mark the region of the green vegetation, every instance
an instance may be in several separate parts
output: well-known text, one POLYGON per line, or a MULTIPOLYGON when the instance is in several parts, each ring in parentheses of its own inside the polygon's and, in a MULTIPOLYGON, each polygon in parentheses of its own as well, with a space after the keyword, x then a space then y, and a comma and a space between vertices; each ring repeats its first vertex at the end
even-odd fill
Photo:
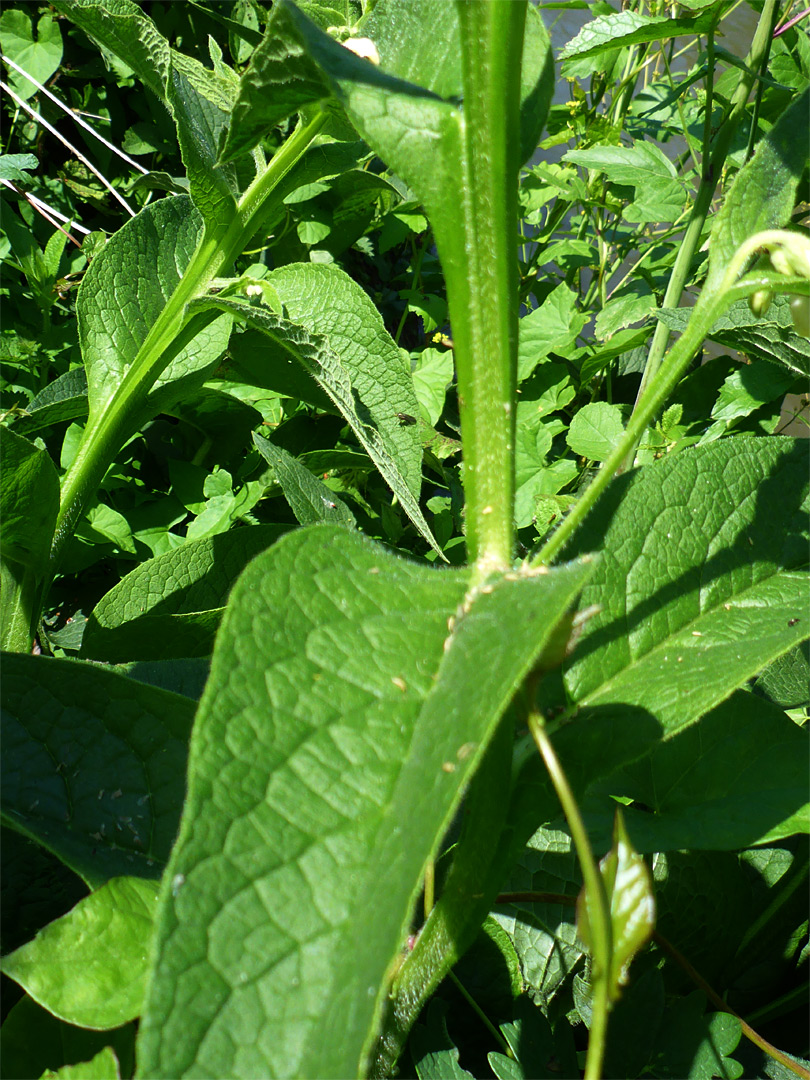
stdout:
POLYGON ((786 403, 808 390, 810 49, 794 4, 728 2, 529 5, 522 0, 207 0, 139 5, 130 0, 55 0, 4 6, 0 42, 7 69, 3 155, 2 522, 4 1017, 0 1041, 4 1077, 473 1077, 509 1080, 549 1077, 808 1077, 807 924, 808 506, 807 441, 787 435, 786 403), (584 9, 581 31, 558 50, 548 36, 558 9, 584 9), (724 29, 746 9, 755 28, 746 57, 724 48, 724 29))

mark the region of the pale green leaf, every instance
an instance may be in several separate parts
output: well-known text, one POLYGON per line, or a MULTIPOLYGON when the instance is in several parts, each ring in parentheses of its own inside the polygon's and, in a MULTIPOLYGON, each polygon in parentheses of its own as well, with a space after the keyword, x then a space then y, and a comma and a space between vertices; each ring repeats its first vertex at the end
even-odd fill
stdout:
POLYGON ((438 422, 444 408, 447 390, 453 378, 453 356, 451 351, 428 348, 419 353, 413 376, 413 383, 415 395, 422 410, 422 414, 430 425, 435 426, 438 422))
POLYGON ((582 407, 573 418, 566 436, 567 443, 575 453, 590 460, 605 461, 620 440, 624 432, 624 425, 620 409, 605 402, 592 402, 582 407))
POLYGON ((3 958, 2 972, 17 982, 41 1005, 66 1022, 93 1029, 115 1028, 139 1016, 143 1002, 150 944, 156 910, 158 885, 156 881, 134 877, 118 877, 111 880, 76 905, 70 912, 41 929, 34 939, 3 958))
POLYGON ((120 1080, 121 1075, 118 1060, 113 1049, 110 1047, 106 1047, 90 1060, 76 1065, 66 1065, 56 1071, 47 1070, 42 1076, 42 1080, 120 1080))
MULTIPOLYGON (((642 856, 633 848, 623 822, 621 810, 616 809, 612 848, 600 863, 600 871, 608 901, 612 944, 610 972, 594 973, 594 978, 600 977, 608 979, 608 993, 611 1001, 618 1000, 622 988, 628 981, 630 964, 634 956, 649 940, 654 930, 656 908, 651 874, 642 856)), ((577 921, 579 936, 586 946, 592 946, 592 903, 590 894, 583 888, 577 906, 577 921)))
POLYGON ((112 877, 134 875, 158 878, 176 833, 183 796, 183 776, 194 705, 188 698, 150 687, 98 667, 72 661, 31 656, 3 654, 3 822, 52 851, 91 886, 99 886, 112 877), (54 717, 70 720, 55 725, 54 717))
POLYGON ((519 324, 518 365, 518 383, 526 380, 538 364, 553 352, 565 354, 573 345, 587 321, 587 315, 576 310, 576 296, 566 283, 561 283, 546 297, 541 306, 521 318, 519 324))
POLYGON ((677 36, 702 34, 713 24, 714 13, 706 12, 691 18, 670 19, 665 16, 651 16, 627 10, 615 14, 601 15, 583 27, 575 38, 566 45, 559 54, 559 60, 575 58, 595 57, 605 52, 631 45, 667 40, 677 36))
POLYGON ((285 451, 268 440, 254 433, 253 440, 256 447, 273 469, 275 477, 300 525, 307 525, 323 523, 342 524, 352 529, 355 524, 353 516, 348 507, 306 467, 285 451))
MULTIPOLYGON (((0 17, 0 45, 4 54, 16 63, 41 84, 45 84, 58 69, 62 58, 63 46, 60 28, 50 13, 40 15, 34 32, 32 20, 24 10, 8 8, 0 17)), ((28 99, 38 92, 38 87, 14 69, 9 68, 9 78, 12 87, 22 99, 28 99)))

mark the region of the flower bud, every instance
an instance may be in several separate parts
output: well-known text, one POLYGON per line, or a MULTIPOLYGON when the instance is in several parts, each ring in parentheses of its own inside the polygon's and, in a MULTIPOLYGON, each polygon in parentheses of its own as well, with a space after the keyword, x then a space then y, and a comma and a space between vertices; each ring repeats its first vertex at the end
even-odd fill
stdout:
POLYGON ((753 293, 749 298, 749 306, 752 313, 755 317, 760 318, 764 317, 770 306, 773 294, 769 289, 760 289, 753 293))
POLYGON ((798 334, 806 338, 810 339, 810 296, 794 295, 790 301, 790 307, 795 329, 798 334))

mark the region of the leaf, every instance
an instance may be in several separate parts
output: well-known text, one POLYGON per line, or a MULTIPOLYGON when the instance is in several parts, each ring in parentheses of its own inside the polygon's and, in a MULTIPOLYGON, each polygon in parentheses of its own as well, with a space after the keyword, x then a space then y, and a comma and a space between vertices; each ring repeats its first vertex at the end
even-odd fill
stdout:
POLYGON ((741 1038, 741 1025, 739 1019, 727 1013, 716 1013, 704 1015, 705 999, 700 991, 695 991, 686 997, 678 999, 668 1008, 659 1032, 653 1064, 657 1074, 667 1078, 686 1077, 690 1080, 712 1080, 713 1076, 734 1080, 745 1072, 740 1064, 727 1056, 735 1050, 741 1038))
POLYGON ((322 483, 303 465, 281 448, 276 446, 268 440, 254 433, 253 440, 256 447, 273 469, 276 478, 299 523, 303 525, 320 524, 341 524, 352 529, 355 525, 353 515, 345 503, 340 500, 332 490, 322 483))
POLYGON ((40 1007, 27 995, 12 1007, 0 1031, 0 1051, 2 1055, 4 1075, 13 1076, 17 1080, 36 1080, 49 1075, 47 1070, 60 1070, 57 1075, 72 1080, 90 1080, 98 1074, 104 1080, 118 1080, 119 1072, 106 1073, 92 1072, 88 1062, 106 1051, 109 1046, 121 1065, 121 1076, 130 1076, 134 1063, 134 1024, 129 1024, 115 1031, 95 1032, 64 1023, 40 1007))
POLYGON ((293 533, 251 564, 234 590, 217 642, 212 670, 195 731, 186 815, 169 875, 178 887, 163 893, 157 963, 141 1031, 140 1068, 146 1076, 194 1069, 231 1075, 343 1076, 356 1074, 376 1027, 387 967, 400 950, 426 858, 433 852, 489 735, 560 613, 570 605, 589 569, 584 563, 533 578, 516 575, 478 598, 457 626, 446 656, 447 618, 456 611, 468 584, 468 571, 440 571, 396 558, 353 532, 323 525, 293 533), (359 913, 372 908, 378 914, 370 924, 359 913), (195 998, 194 1025, 184 1003, 195 998), (261 897, 273 895, 272 919, 261 897), (476 708, 469 708, 474 683, 476 708))
MULTIPOLYGON (((22 154, 0 154, 0 179, 10 181, 14 183, 26 185, 30 183, 32 179, 28 173, 39 168, 39 162, 34 154, 26 153, 22 154)), ((2 39, 2 18, 0 18, 0 42, 2 39)))
POLYGON ((581 604, 599 604, 600 612, 587 622, 565 675, 569 694, 580 709, 589 709, 589 736, 597 743, 610 729, 611 753, 627 753, 627 761, 640 756, 651 740, 674 735, 724 700, 768 663, 808 636, 806 557, 806 474, 804 445, 799 441, 740 437, 686 450, 617 480, 578 533, 573 551, 602 549, 605 554, 581 604), (620 711, 625 719, 613 722, 620 711))
MULTIPOLYGON (((763 360, 786 367, 795 374, 810 376, 810 343, 795 331, 788 298, 776 295, 765 318, 759 319, 752 314, 747 301, 736 302, 713 325, 707 336, 727 348, 741 352, 754 360, 763 360)), ((690 316, 689 310, 662 308, 654 314, 671 329, 682 333, 690 316)))
POLYGON ((500 1026, 520 1069, 520 1076, 529 1080, 555 1080, 560 1076, 575 1075, 578 1069, 571 1030, 567 1024, 558 1019, 553 1032, 543 1012, 524 994, 515 1003, 512 1022, 500 1026))
POLYGON ((88 412, 87 393, 87 380, 85 370, 81 367, 72 369, 57 378, 36 395, 26 407, 26 414, 14 424, 22 432, 29 434, 55 423, 85 418, 88 412))
POLYGON ((623 212, 626 220, 633 222, 677 220, 685 201, 685 194, 672 163, 654 142, 637 140, 632 146, 594 146, 584 150, 574 150, 564 154, 564 159, 605 175, 608 179, 618 184, 631 186, 636 189, 635 202, 623 212))
POLYGON ((124 663, 112 669, 130 678, 199 701, 210 669, 210 657, 200 658, 182 658, 175 660, 168 660, 124 663))
POLYGON ((43 1075, 41 1080, 120 1080, 121 1075, 118 1060, 112 1047, 106 1047, 90 1060, 75 1066, 69 1065, 64 1066, 55 1072, 48 1070, 43 1075))
POLYGON ((2 959, 2 972, 21 985, 33 999, 58 1018, 81 1027, 103 1029, 115 1028, 139 1015, 142 1007, 147 969, 148 943, 151 938, 157 898, 157 882, 134 877, 113 879, 76 905, 70 912, 43 928, 32 941, 2 959))
POLYGON ((59 505, 59 481, 57 472, 47 452, 0 425, 0 453, 2 457, 2 471, 0 475, 0 498, 2 502, 2 516, 0 520, 0 545, 2 557, 32 567, 41 566, 47 561, 54 532, 59 505))
POLYGON ((453 379, 453 352, 427 348, 418 355, 417 366, 413 373, 413 381, 414 391, 423 416, 430 425, 435 427, 441 416, 444 407, 447 390, 453 379))
POLYGON ((761 361, 743 366, 726 378, 711 413, 712 419, 730 422, 741 417, 747 416, 762 404, 783 398, 796 381, 792 372, 781 370, 771 363, 761 361))
POLYGON ((754 692, 774 702, 784 709, 798 708, 810 704, 810 650, 806 642, 782 656, 767 667, 757 679, 753 687, 754 692))
POLYGON ((131 0, 54 0, 53 6, 68 17, 103 47, 122 59, 137 75, 140 80, 162 101, 165 97, 165 87, 168 76, 170 52, 168 42, 158 31, 152 20, 131 0))
MULTIPOLYGON (((58 69, 62 58, 63 46, 60 28, 49 13, 39 17, 35 36, 31 19, 24 11, 17 9, 7 9, 0 18, 0 45, 4 54, 16 63, 41 84, 45 84, 58 69)), ((38 92, 38 88, 29 80, 11 67, 9 74, 11 85, 20 97, 28 99, 38 92)))
POLYGON ((625 807, 623 813, 635 847, 642 852, 689 850, 736 850, 777 841, 798 832, 810 832, 810 810, 807 799, 806 766, 807 736, 775 705, 740 690, 693 726, 653 749, 646 757, 613 773, 591 786, 582 810, 588 815, 589 830, 598 845, 608 833, 616 797, 632 799, 635 805, 625 807))
POLYGON ((553 352, 564 355, 573 345, 587 321, 587 315, 577 312, 575 294, 565 283, 561 283, 546 298, 541 306, 519 320, 518 369, 518 383, 522 382, 530 376, 538 364, 553 352))
MULTIPOLYGON (((104 412, 137 358, 151 328, 172 295, 197 246, 201 232, 201 219, 188 198, 180 195, 148 206, 113 235, 90 265, 80 287, 77 300, 79 335, 87 376, 90 420, 104 412)), ((211 371, 226 347, 230 331, 230 319, 218 319, 180 347, 155 383, 150 396, 162 406, 203 382, 206 372, 211 371)))
POLYGON ((175 835, 183 798, 183 771, 194 706, 188 698, 168 693, 87 664, 23 655, 3 654, 3 773, 2 802, 4 823, 44 845, 94 888, 115 876, 159 877, 175 835), (55 724, 53 717, 69 718, 70 723, 55 724))
POLYGON ((583 406, 573 417, 565 440, 575 453, 592 461, 605 461, 624 434, 624 424, 619 407, 602 402, 593 402, 583 406))
POLYGON ((140 564, 102 598, 91 613, 82 643, 82 657, 113 662, 199 656, 210 653, 225 603, 234 581, 250 560, 277 540, 287 527, 272 524, 236 529, 227 533, 190 542, 161 556, 140 564))
MULTIPOLYGON (((612 848, 599 864, 609 907, 612 944, 610 971, 593 972, 592 979, 605 978, 608 982, 608 994, 611 1001, 616 1001, 629 977, 629 965, 636 954, 649 940, 655 927, 655 902, 651 874, 643 858, 633 848, 623 822, 621 811, 616 809, 612 848)), ((593 917, 590 894, 583 888, 577 904, 577 926, 580 938, 586 946, 591 947, 593 943, 591 925, 593 917)))
POLYGON ((805 122, 810 96, 810 90, 806 90, 787 108, 767 134, 761 139, 751 160, 741 169, 714 220, 709 245, 709 268, 703 291, 706 295, 716 290, 724 278, 729 262, 742 243, 757 232, 780 227, 789 221, 795 204, 797 189, 810 155, 810 130, 805 122))
POLYGON ((472 1075, 459 1065, 459 1050, 449 1036, 445 1019, 446 1005, 437 998, 428 1005, 424 1024, 417 1024, 412 1033, 409 1044, 417 1076, 421 1080, 472 1080, 472 1075))
MULTIPOLYGON (((275 345, 284 350, 315 378, 348 423, 415 526, 431 547, 443 558, 410 485, 421 487, 421 468, 411 473, 411 462, 418 456, 421 461, 421 444, 418 435, 399 422, 395 411, 412 412, 417 410, 412 384, 408 395, 401 381, 404 370, 386 366, 386 354, 365 353, 364 339, 375 345, 376 328, 364 326, 362 312, 347 324, 358 333, 357 342, 346 332, 347 326, 338 327, 334 336, 337 348, 346 347, 345 355, 332 349, 332 336, 325 338, 296 323, 280 317, 267 309, 217 297, 196 301, 196 308, 215 307, 229 312, 264 333, 275 345), (370 396, 370 403, 366 403, 353 385, 356 377, 370 396), (393 406, 407 395, 411 409, 393 410, 393 406), (371 375, 374 371, 390 392, 386 397, 371 375)), ((334 268, 311 266, 313 270, 330 270, 334 268)), ((329 319, 329 312, 324 312, 322 317, 329 319)))
POLYGON ((714 22, 714 12, 705 12, 693 18, 670 19, 665 16, 649 16, 630 11, 623 11, 619 13, 599 16, 580 30, 579 34, 562 49, 558 58, 563 60, 598 56, 606 52, 636 44, 668 40, 674 37, 705 33, 714 22))

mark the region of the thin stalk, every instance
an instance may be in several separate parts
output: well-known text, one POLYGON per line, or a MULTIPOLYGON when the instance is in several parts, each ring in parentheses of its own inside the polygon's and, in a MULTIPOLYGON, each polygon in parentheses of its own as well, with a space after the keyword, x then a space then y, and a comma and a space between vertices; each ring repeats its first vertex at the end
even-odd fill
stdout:
POLYGON ((63 481, 61 503, 51 555, 51 575, 56 571, 65 546, 92 495, 96 490, 156 380, 167 365, 187 317, 188 303, 203 294, 214 277, 222 276, 253 235, 263 204, 327 121, 324 113, 318 113, 310 122, 300 127, 279 150, 263 173, 256 178, 240 198, 235 215, 228 225, 205 231, 197 249, 171 297, 150 329, 134 362, 125 375, 113 399, 102 412, 90 417, 78 452, 63 481))
MULTIPOLYGON (((663 301, 662 307, 676 307, 680 304, 694 255, 698 248, 717 185, 734 135, 742 118, 751 89, 762 67, 763 59, 768 53, 777 0, 766 0, 754 36, 751 47, 733 97, 730 110, 711 145, 711 128, 715 20, 708 33, 707 42, 708 64, 706 109, 704 120, 702 155, 703 167, 700 184, 683 240, 678 253, 663 301)), ((649 387, 658 374, 670 336, 670 330, 663 322, 659 322, 654 334, 635 405, 637 411, 649 387)), ((631 468, 644 429, 630 447, 623 463, 623 468, 631 468)))
MULTIPOLYGON (((459 3, 464 100, 462 123, 462 183, 465 236, 463 265, 452 266, 446 276, 457 373, 463 450, 467 548, 476 581, 511 567, 514 539, 514 400, 516 385, 518 305, 517 202, 520 71, 526 2, 459 3)), ((438 237, 440 257, 444 241, 448 248, 458 248, 458 238, 438 237)))
POLYGON ((514 1056, 508 1043, 502 1034, 489 1018, 484 1011, 454 973, 452 970, 448 977, 458 990, 497 1042, 505 1055, 514 1060, 514 1056))
POLYGON ((605 1051, 609 1007, 609 982, 613 948, 610 910, 602 876, 592 852, 586 829, 575 797, 548 735, 541 716, 534 709, 528 716, 528 726, 545 764, 566 817, 581 868, 587 896, 592 938, 592 971, 593 1005, 584 1080, 598 1080, 601 1074, 605 1051))

